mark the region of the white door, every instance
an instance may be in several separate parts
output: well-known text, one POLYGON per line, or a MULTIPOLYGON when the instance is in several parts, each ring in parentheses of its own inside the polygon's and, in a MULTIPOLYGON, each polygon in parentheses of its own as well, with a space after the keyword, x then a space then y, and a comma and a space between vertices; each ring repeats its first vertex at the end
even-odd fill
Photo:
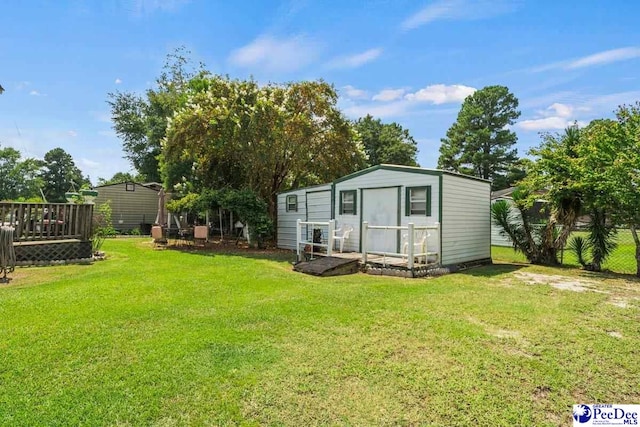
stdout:
MULTIPOLYGON (((364 189, 362 199, 362 221, 368 221, 369 225, 384 226, 394 226, 398 225, 398 188, 394 187, 392 188, 370 189, 364 189)), ((394 253, 398 252, 397 243, 398 230, 369 230, 367 237, 367 245, 369 251, 373 251, 394 253)))

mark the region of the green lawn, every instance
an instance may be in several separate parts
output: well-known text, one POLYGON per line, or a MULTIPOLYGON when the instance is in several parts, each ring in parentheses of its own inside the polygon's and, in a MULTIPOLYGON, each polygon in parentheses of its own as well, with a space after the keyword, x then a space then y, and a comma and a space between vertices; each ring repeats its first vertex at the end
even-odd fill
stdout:
POLYGON ((0 425, 160 425, 370 425, 517 426, 570 425, 571 405, 579 402, 640 403, 640 282, 570 270, 500 264, 433 279, 405 279, 358 275, 322 279, 292 272, 287 260, 253 256, 194 253, 152 249, 148 239, 114 239, 104 243, 109 259, 92 265, 18 269, 10 286, 0 285, 0 425), (576 292, 530 282, 541 278, 586 282, 594 291, 576 292))

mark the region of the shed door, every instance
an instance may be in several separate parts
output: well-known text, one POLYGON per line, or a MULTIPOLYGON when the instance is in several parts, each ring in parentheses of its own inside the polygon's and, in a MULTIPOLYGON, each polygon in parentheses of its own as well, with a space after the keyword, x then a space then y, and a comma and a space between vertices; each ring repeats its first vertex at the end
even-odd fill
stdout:
MULTIPOLYGON (((369 225, 384 226, 394 226, 399 225, 399 213, 398 187, 391 188, 369 189, 363 189, 362 196, 362 221, 368 221, 369 225)), ((398 252, 398 232, 395 230, 369 230, 367 237, 367 245, 369 251, 374 251, 394 253, 398 252)))
MULTIPOLYGON (((330 189, 325 191, 306 192, 307 221, 328 222, 331 218, 331 193, 330 189)), ((307 240, 312 240, 312 230, 309 225, 307 232, 307 240)), ((327 238, 327 236, 323 236, 323 238, 327 238)))

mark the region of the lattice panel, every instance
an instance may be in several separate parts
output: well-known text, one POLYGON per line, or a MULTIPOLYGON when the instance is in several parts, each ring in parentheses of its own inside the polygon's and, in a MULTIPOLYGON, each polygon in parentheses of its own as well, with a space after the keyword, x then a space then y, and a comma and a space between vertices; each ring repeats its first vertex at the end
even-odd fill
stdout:
POLYGON ((70 242, 43 243, 33 244, 24 244, 15 246, 16 260, 17 264, 24 264, 30 262, 45 261, 43 262, 54 261, 88 259, 92 257, 92 246, 90 241, 74 241, 70 242))

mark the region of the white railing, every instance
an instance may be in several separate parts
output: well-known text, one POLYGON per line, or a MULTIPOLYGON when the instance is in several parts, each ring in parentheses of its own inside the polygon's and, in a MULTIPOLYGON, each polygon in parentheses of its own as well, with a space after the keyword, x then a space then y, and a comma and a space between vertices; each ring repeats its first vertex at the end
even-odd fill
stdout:
POLYGON ((313 259, 314 249, 317 247, 326 248, 326 255, 331 257, 334 244, 335 220, 331 220, 327 222, 319 222, 303 221, 298 218, 296 228, 296 237, 297 243, 296 248, 298 261, 302 261, 302 256, 308 246, 311 259, 313 259), (327 233, 327 243, 313 243, 313 230, 317 227, 323 227, 319 229, 324 230, 326 226, 327 233), (305 238, 303 240, 302 230, 302 226, 306 226, 305 238), (311 238, 309 241, 309 226, 311 226, 311 238))
POLYGON ((407 259, 407 269, 414 269, 415 258, 424 259, 424 264, 429 264, 429 257, 435 257, 435 263, 439 263, 439 252, 429 252, 428 247, 428 243, 429 231, 434 231, 436 234, 436 241, 440 241, 439 235, 440 231, 440 225, 437 221, 434 226, 417 226, 413 223, 410 223, 406 226, 375 226, 369 225, 367 221, 362 222, 362 247, 363 251, 362 256, 363 263, 367 263, 368 255, 377 255, 383 257, 383 263, 386 264, 386 257, 407 259), (368 250, 368 235, 370 230, 385 230, 406 231, 406 241, 403 245, 401 252, 394 252, 372 251, 368 250), (416 232, 420 232, 424 233, 420 242, 416 242, 416 232), (416 244, 420 245, 420 250, 416 252, 416 244), (406 252, 403 250, 406 246, 406 252))

